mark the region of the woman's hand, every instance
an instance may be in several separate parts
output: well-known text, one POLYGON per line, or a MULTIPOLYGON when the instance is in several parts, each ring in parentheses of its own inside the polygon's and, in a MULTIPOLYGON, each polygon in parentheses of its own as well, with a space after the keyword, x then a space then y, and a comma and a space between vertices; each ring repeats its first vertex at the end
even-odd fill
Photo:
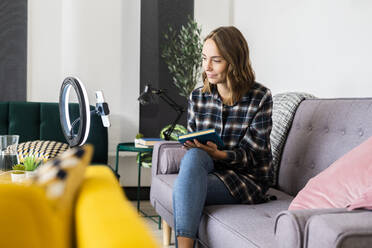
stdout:
POLYGON ((209 154, 214 160, 222 160, 226 158, 227 158, 227 153, 218 149, 216 144, 212 142, 208 141, 205 145, 199 142, 198 140, 194 139, 192 143, 192 141, 186 141, 184 144, 185 148, 188 149, 195 148, 199 148, 203 150, 209 154))

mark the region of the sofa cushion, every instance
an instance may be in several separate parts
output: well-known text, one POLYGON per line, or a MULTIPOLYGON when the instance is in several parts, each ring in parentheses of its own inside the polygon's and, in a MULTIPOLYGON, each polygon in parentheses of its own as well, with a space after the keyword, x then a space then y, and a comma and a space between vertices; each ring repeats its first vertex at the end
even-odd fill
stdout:
MULTIPOLYGON (((60 118, 59 114, 50 114, 53 113, 59 113, 59 104, 51 103, 40 103, 40 122, 39 126, 40 130, 40 135, 39 139, 44 140, 53 140, 61 142, 66 142, 61 126, 60 122, 60 118)), ((69 107, 70 120, 72 121, 79 117, 79 109, 77 104, 70 104, 69 107)))
POLYGON ((40 137, 40 104, 35 102, 10 102, 9 105, 9 121, 8 134, 18 134, 20 137, 18 142, 22 142, 30 140, 34 140, 40 137))
POLYGON ((287 208, 293 197, 274 189, 270 189, 268 193, 277 196, 277 200, 268 202, 263 204, 251 205, 240 204, 230 205, 215 205, 205 207, 199 228, 199 241, 203 246, 216 248, 223 247, 234 247, 276 247, 274 236, 274 230, 275 216, 280 212, 287 208))
POLYGON ((55 209, 57 218, 59 218, 61 222, 63 233, 61 234, 65 237, 67 244, 72 244, 72 230, 74 205, 80 185, 83 180, 85 169, 90 163, 93 152, 93 148, 92 145, 84 145, 86 146, 72 148, 66 151, 56 158, 39 167, 36 171, 36 175, 33 179, 34 184, 44 189, 47 197, 49 198, 51 206, 55 209))
POLYGON ((306 99, 310 99, 315 97, 314 96, 306 93, 292 92, 277 94, 273 96, 273 100, 272 123, 273 123, 272 130, 270 136, 271 147, 273 156, 271 169, 274 175, 272 185, 276 186, 279 168, 279 164, 282 151, 284 145, 294 117, 296 110, 302 100, 306 99))
POLYGON ((158 247, 154 239, 153 239, 142 218, 138 216, 137 210, 133 206, 131 202, 127 200, 116 178, 108 166, 91 166, 86 169, 85 177, 79 191, 79 196, 76 202, 75 215, 77 247, 96 248, 116 248, 127 247, 133 248, 137 247, 152 248, 158 247))
POLYGON ((305 186, 309 179, 315 176, 326 168, 346 153, 372 136, 372 130, 371 126, 372 114, 371 108, 372 102, 372 98, 351 98, 349 99, 316 99, 304 100, 298 108, 284 147, 281 161, 278 181, 278 185, 280 189, 289 194, 294 196, 305 186))
POLYGON ((372 187, 372 152, 372 137, 343 156, 325 170, 310 180, 307 184, 304 189, 300 191, 291 204, 289 210, 300 209, 331 208, 342 208, 346 207, 361 196, 369 187, 372 187))
POLYGON ((60 142, 45 140, 44 141, 40 140, 37 140, 33 141, 29 141, 18 144, 17 150, 18 154, 19 160, 23 160, 24 158, 28 156, 32 156, 45 159, 51 159, 57 156, 68 149, 69 148, 68 144, 60 142))
POLYGON ((87 146, 73 148, 66 151, 56 158, 39 167, 36 171, 35 177, 33 178, 33 182, 45 189, 46 194, 54 203, 56 208, 62 208, 60 209, 70 208, 81 182, 82 182, 86 166, 89 165, 93 150, 92 145, 85 145, 87 146))
MULTIPOLYGON (((253 205, 240 204, 232 205, 221 205, 207 206, 204 210, 204 212, 199 230, 199 236, 200 242, 208 247, 229 247, 232 243, 236 243, 236 247, 258 247, 253 245, 258 243, 259 247, 275 247, 274 230, 275 216, 280 212, 287 209, 293 197, 275 189, 268 190, 268 194, 277 196, 277 200, 268 202, 263 204, 253 205), (265 232, 259 231, 257 227, 264 228, 265 232), (242 222, 242 215, 246 216, 242 222), (212 233, 212 237, 207 234, 212 233)), ((151 201, 156 210, 159 209, 169 214, 163 215, 169 225, 174 228, 173 219, 169 217, 173 213, 172 200, 172 189, 178 174, 172 174, 170 175, 157 175, 152 179, 151 194, 151 201)))

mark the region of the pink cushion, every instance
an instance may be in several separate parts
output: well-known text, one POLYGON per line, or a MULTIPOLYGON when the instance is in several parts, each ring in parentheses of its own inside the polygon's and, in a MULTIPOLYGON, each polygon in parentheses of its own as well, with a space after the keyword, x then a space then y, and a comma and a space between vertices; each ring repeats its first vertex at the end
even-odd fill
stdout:
POLYGON ((361 197, 352 202, 350 206, 348 206, 348 210, 361 209, 359 208, 365 209, 372 210, 372 187, 369 187, 361 196, 361 197))
POLYGON ((297 195, 289 206, 289 210, 302 209, 331 208, 345 208, 361 197, 366 190, 372 187, 372 137, 340 158, 321 173, 309 180, 305 187, 297 195))

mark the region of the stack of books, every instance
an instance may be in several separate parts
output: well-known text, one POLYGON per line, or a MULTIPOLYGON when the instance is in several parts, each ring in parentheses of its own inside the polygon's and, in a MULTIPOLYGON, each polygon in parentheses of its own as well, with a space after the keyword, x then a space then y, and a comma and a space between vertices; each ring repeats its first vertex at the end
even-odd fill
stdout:
POLYGON ((157 142, 162 141, 164 140, 160 138, 139 138, 134 140, 135 147, 140 148, 150 148, 154 146, 157 142))

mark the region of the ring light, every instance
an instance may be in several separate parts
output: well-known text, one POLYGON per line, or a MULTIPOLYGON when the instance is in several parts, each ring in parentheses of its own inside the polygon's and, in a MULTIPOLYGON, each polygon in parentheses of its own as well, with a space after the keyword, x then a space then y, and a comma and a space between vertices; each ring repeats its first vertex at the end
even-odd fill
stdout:
POLYGON ((67 77, 63 82, 60 92, 59 101, 60 120, 63 132, 65 137, 67 141, 71 147, 75 146, 79 146, 83 145, 86 141, 88 137, 90 128, 90 107, 88 98, 86 90, 84 86, 81 81, 77 78, 71 77, 67 77), (71 88, 74 89, 77 95, 79 103, 79 107, 80 117, 71 124, 70 120, 69 111, 69 104, 68 102, 71 88), (80 123, 77 135, 75 134, 73 129, 78 120, 80 123))

